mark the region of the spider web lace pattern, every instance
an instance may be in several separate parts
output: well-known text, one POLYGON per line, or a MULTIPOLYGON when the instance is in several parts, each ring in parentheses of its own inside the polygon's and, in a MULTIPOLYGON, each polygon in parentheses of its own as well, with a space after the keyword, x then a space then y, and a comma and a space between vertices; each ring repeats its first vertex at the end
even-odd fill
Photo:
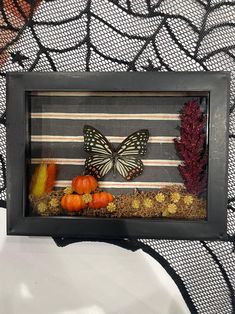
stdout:
POLYGON ((3 0, 0 5, 0 144, 0 205, 5 206, 6 195, 5 110, 5 79, 7 71, 211 71, 231 71, 229 164, 228 235, 228 242, 150 240, 141 239, 140 243, 147 245, 156 251, 166 260, 183 282, 198 313, 235 313, 235 255, 232 251, 235 231, 235 153, 235 1, 205 0, 94 0, 47 0, 42 1, 24 0, 3 0))

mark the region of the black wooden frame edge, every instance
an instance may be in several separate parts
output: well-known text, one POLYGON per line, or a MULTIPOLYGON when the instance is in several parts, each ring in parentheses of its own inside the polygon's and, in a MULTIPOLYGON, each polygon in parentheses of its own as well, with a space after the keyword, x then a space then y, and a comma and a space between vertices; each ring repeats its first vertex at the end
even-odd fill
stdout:
POLYGON ((69 236, 83 238, 95 238, 112 239, 128 237, 133 238, 163 238, 186 239, 226 239, 226 219, 227 163, 228 129, 228 120, 229 74, 225 72, 190 72, 156 73, 152 72, 144 73, 42 73, 24 73, 14 72, 7 74, 7 185, 8 228, 6 232, 10 235, 26 235, 69 236), (23 197, 25 188, 25 156, 27 148, 25 141, 27 135, 26 124, 25 91, 62 91, 73 91, 78 89, 82 91, 204 91, 210 92, 210 99, 213 104, 210 109, 209 162, 208 221, 145 220, 129 219, 118 219, 59 217, 25 217, 20 208, 24 208, 25 198, 23 197), (211 207, 218 209, 212 213, 211 207), (216 128, 214 124, 219 124, 220 128, 216 128), (222 138, 222 143, 215 139, 222 138), (11 196, 14 190, 14 197, 11 196), (14 94, 9 92, 14 90, 14 94), (212 156, 212 152, 217 154, 212 156))

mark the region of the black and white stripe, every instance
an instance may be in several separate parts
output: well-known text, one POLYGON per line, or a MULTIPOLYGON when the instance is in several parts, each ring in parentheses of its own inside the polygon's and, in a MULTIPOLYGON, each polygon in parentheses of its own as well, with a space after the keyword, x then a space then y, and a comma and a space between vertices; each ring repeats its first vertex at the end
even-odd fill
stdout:
POLYGON ((153 97, 121 96, 115 97, 115 95, 104 97, 96 96, 90 97, 73 94, 68 97, 64 95, 49 95, 45 94, 31 96, 31 147, 32 169, 39 163, 43 161, 55 161, 58 165, 57 187, 62 187, 70 184, 72 178, 84 172, 84 162, 88 155, 83 148, 83 126, 89 124, 101 131, 116 148, 128 135, 138 130, 148 128, 150 135, 146 155, 141 158, 145 167, 142 175, 136 178, 131 182, 126 182, 119 174, 114 177, 112 171, 102 179, 100 185, 115 194, 132 191, 135 187, 143 190, 156 189, 168 184, 182 184, 182 179, 178 171, 177 167, 181 162, 175 150, 173 139, 179 135, 179 112, 182 107, 191 97, 182 96, 172 97, 153 97))

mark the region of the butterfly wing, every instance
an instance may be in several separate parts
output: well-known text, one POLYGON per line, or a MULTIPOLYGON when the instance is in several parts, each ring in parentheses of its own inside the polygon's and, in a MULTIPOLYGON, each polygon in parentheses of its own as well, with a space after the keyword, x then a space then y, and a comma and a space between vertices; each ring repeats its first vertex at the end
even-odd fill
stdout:
POLYGON ((87 125, 85 125, 83 129, 84 141, 84 150, 89 153, 92 154, 97 154, 108 155, 112 156, 114 150, 112 146, 103 134, 95 128, 91 126, 87 125))
POLYGON ((84 150, 90 154, 90 156, 86 158, 85 165, 85 173, 92 175, 98 179, 102 178, 104 176, 112 169, 113 165, 113 148, 104 135, 95 128, 89 125, 85 125, 83 130, 84 138, 84 150))
POLYGON ((120 145, 117 150, 117 155, 120 156, 130 156, 134 155, 143 156, 147 151, 147 144, 149 137, 149 132, 146 128, 141 130, 137 131, 127 137, 120 145))
POLYGON ((88 157, 85 162, 85 173, 88 174, 89 174, 99 179, 106 175, 113 167, 113 159, 106 155, 96 154, 88 157))
POLYGON ((121 157, 119 156, 116 161, 115 166, 115 168, 123 178, 129 181, 142 174, 144 167, 143 163, 140 158, 132 156, 126 157, 121 157))
POLYGON ((143 163, 139 157, 145 155, 147 148, 147 144, 149 137, 149 132, 146 128, 133 133, 129 136, 121 143, 116 152, 117 156, 115 164, 115 168, 120 174, 123 178, 129 181, 142 174, 144 167, 143 163))

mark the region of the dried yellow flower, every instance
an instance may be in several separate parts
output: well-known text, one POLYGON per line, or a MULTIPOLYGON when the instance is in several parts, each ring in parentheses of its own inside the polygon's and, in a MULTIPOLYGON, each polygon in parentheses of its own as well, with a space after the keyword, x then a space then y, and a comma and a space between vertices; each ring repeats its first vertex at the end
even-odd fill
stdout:
POLYGON ((88 203, 92 201, 92 197, 91 194, 84 194, 82 197, 83 201, 86 203, 88 203))
POLYGON ((40 202, 37 207, 37 209, 39 214, 43 214, 47 209, 47 204, 43 202, 40 202))
POLYGON ((140 205, 140 200, 138 199, 134 199, 132 202, 132 208, 137 209, 139 209, 140 205))
POLYGON ((163 218, 164 217, 168 217, 169 216, 169 212, 166 210, 165 209, 162 213, 163 218))
POLYGON ((207 217, 206 216, 206 209, 204 208, 200 208, 198 211, 200 215, 207 217))
POLYGON ((177 206, 174 204, 172 203, 168 205, 167 210, 168 212, 172 214, 176 213, 177 209, 177 206))
POLYGON ((65 194, 72 194, 73 192, 73 190, 71 186, 66 187, 63 191, 64 193, 65 194))
POLYGON ((189 195, 186 195, 184 198, 184 203, 189 206, 190 205, 193 203, 193 196, 189 195))
POLYGON ((110 212, 111 212, 115 211, 116 207, 116 205, 112 202, 111 202, 107 205, 106 209, 110 212))
POLYGON ((179 201, 181 197, 180 193, 176 192, 172 193, 171 194, 171 201, 175 203, 179 202, 179 201))
POLYGON ((151 208, 153 206, 153 202, 150 198, 146 198, 143 200, 143 204, 145 208, 151 208))
POLYGON ((58 199, 56 198, 52 198, 49 203, 50 206, 53 207, 58 207, 59 205, 60 204, 58 199))
POLYGON ((160 192, 161 193, 158 193, 155 197, 156 201, 161 203, 164 202, 165 198, 164 194, 160 192))

